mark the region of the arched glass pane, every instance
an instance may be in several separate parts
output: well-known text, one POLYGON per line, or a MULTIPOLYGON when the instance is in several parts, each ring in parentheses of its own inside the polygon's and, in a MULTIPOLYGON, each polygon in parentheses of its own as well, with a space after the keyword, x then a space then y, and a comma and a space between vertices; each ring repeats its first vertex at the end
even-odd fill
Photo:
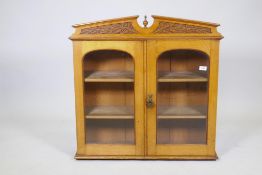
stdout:
POLYGON ((133 59, 131 55, 125 52, 113 50, 100 50, 89 53, 84 57, 83 64, 85 88, 84 89, 85 121, 86 141, 87 144, 135 144, 134 123, 134 68, 133 59))
POLYGON ((173 50, 162 53, 159 57, 157 67, 158 72, 157 79, 157 144, 206 144, 207 128, 208 83, 209 67, 209 60, 207 55, 203 52, 192 50, 173 50))

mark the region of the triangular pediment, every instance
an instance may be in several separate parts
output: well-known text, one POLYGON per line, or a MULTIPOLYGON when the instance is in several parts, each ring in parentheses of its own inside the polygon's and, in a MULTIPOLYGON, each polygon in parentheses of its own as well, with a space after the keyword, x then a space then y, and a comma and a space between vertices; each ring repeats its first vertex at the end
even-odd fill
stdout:
POLYGON ((82 24, 72 25, 76 30, 74 34, 69 39, 76 40, 92 39, 113 38, 142 38, 165 37, 167 36, 172 37, 205 37, 221 39, 222 35, 218 33, 216 28, 220 25, 219 24, 199 21, 176 18, 167 17, 152 15, 154 20, 153 24, 149 27, 147 27, 148 22, 144 19, 144 27, 139 26, 137 19, 140 16, 135 16, 113 19, 82 24))

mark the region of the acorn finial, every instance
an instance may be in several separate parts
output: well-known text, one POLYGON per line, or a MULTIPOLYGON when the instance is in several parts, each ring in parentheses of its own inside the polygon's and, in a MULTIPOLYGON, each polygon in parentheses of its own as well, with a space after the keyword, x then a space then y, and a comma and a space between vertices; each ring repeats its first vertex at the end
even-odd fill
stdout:
POLYGON ((144 21, 143 22, 144 28, 147 28, 148 23, 146 14, 144 17, 144 21))

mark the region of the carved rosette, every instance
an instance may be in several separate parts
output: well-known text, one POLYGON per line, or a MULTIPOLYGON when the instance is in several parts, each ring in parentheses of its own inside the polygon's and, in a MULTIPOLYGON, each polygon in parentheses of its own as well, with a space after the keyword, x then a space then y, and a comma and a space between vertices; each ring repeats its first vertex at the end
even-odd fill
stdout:
POLYGON ((158 26, 154 32, 155 33, 163 34, 172 33, 211 33, 211 29, 206 27, 197 26, 185 24, 176 23, 160 21, 158 26))
POLYGON ((107 25, 105 25, 93 27, 81 29, 80 35, 81 34, 133 34, 138 33, 134 28, 131 22, 126 22, 122 23, 118 23, 107 25))

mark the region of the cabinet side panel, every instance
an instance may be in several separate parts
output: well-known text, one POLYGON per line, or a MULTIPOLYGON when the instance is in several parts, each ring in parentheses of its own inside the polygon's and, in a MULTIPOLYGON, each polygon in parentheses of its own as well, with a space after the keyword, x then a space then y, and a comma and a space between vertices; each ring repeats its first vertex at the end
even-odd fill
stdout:
POLYGON ((215 148, 216 128, 216 121, 217 103, 217 99, 218 83, 218 79, 219 51, 219 41, 215 40, 211 40, 213 41, 210 41, 211 48, 210 53, 210 70, 209 93, 208 112, 208 134, 207 139, 209 147, 209 149, 208 151, 210 155, 215 155, 215 148))
POLYGON ((84 125, 84 109, 83 90, 83 79, 82 68, 83 70, 82 63, 82 48, 81 41, 74 41, 73 44, 74 64, 74 72, 75 92, 75 104, 76 120, 77 140, 77 154, 83 154, 85 150, 84 151, 84 147, 85 143, 84 144, 85 139, 84 130, 85 130, 84 125))

